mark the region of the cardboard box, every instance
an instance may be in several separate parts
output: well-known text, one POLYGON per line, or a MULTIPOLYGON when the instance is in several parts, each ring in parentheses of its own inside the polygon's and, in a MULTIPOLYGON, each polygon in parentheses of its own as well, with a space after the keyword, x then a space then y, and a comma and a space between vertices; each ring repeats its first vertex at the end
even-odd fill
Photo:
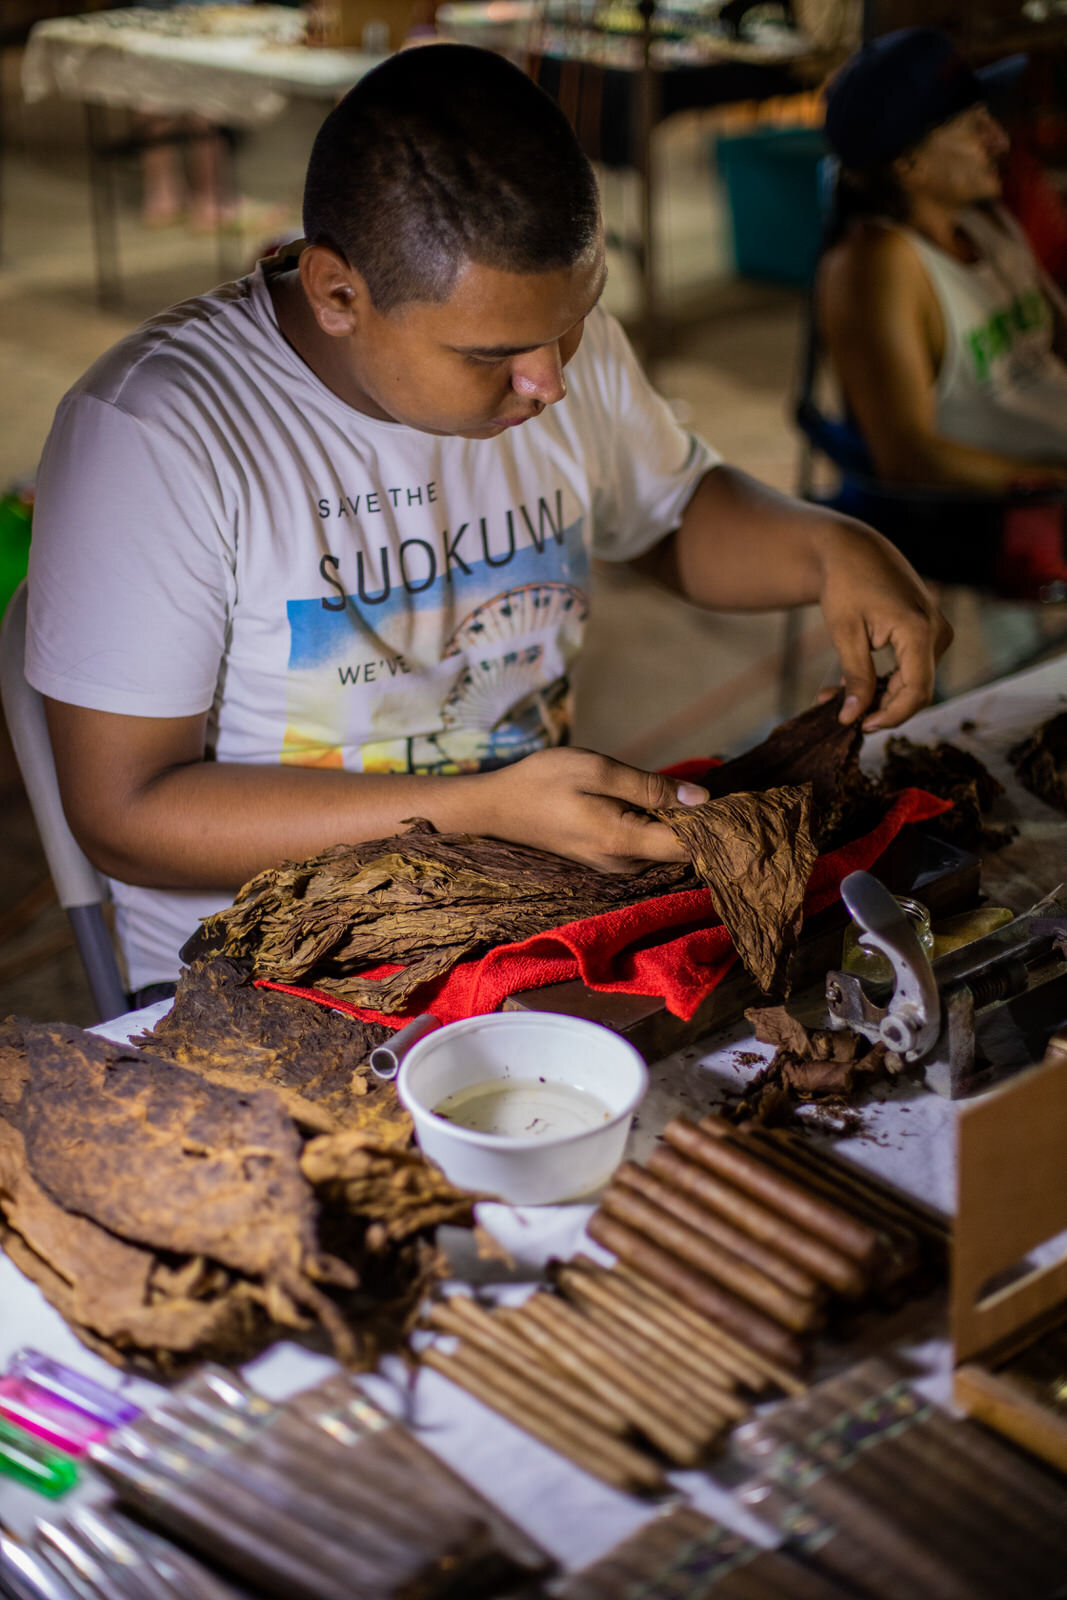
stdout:
POLYGON ((962 1108, 958 1128, 958 1203, 954 1238, 951 1305, 955 1363, 954 1392, 961 1409, 1060 1469, 1067 1472, 1067 1411, 1046 1403, 1005 1366, 1049 1330, 1067 1324, 1067 1140, 1067 1034, 1051 1039, 1043 1063, 962 1108))

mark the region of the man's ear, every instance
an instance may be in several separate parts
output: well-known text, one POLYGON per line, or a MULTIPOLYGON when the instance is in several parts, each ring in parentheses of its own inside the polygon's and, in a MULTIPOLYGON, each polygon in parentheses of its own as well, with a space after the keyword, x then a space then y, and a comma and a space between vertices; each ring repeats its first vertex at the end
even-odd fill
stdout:
POLYGON ((370 301, 365 282, 360 273, 348 265, 338 253, 325 245, 311 245, 304 249, 299 259, 299 269, 303 288, 318 324, 325 333, 334 337, 344 337, 355 332, 370 301))

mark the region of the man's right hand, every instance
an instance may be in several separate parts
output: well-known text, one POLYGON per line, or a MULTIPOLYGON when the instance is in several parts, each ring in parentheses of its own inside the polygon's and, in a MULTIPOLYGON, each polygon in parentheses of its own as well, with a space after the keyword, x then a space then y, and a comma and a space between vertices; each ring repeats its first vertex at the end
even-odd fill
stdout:
POLYGON ((483 788, 479 806, 489 796, 480 831, 498 838, 544 849, 607 873, 633 873, 650 862, 684 861, 684 852, 669 828, 649 815, 650 809, 702 803, 708 792, 696 785, 630 767, 590 751, 563 746, 536 752, 509 767, 485 775, 478 781, 483 788))

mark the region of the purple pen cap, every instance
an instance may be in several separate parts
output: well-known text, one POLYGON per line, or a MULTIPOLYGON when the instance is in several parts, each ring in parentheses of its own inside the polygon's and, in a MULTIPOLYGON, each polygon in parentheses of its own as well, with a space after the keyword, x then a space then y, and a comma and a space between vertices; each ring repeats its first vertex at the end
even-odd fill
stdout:
POLYGON ((8 1376, 19 1379, 23 1384, 34 1386, 48 1396, 95 1420, 108 1430, 121 1427, 135 1420, 140 1414, 140 1408, 90 1378, 37 1350, 25 1348, 13 1355, 8 1365, 8 1376))

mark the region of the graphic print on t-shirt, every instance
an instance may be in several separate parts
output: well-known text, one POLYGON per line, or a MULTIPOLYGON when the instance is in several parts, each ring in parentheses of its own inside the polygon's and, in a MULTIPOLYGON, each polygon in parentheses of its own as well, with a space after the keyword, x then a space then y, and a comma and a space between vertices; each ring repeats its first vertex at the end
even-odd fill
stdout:
POLYGON ((290 642, 287 681, 287 726, 281 760, 293 764, 370 772, 433 773, 473 772, 507 764, 537 749, 567 740, 571 717, 570 668, 579 651, 586 618, 589 562, 580 519, 521 550, 510 544, 505 560, 497 553, 431 584, 408 583, 354 595, 331 574, 329 596, 287 601, 290 642))

